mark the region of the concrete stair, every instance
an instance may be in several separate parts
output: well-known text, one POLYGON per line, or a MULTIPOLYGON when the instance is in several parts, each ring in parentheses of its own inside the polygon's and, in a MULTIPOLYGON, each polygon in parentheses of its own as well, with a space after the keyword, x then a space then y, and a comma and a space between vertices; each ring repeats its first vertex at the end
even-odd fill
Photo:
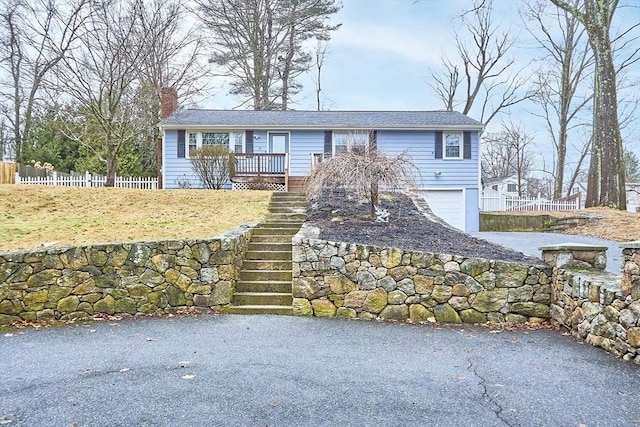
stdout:
POLYGON ((298 231, 306 218, 306 199, 303 193, 274 193, 270 202, 268 214, 263 222, 254 229, 245 256, 231 306, 227 312, 235 314, 267 314, 292 315, 292 248, 291 239, 298 231))

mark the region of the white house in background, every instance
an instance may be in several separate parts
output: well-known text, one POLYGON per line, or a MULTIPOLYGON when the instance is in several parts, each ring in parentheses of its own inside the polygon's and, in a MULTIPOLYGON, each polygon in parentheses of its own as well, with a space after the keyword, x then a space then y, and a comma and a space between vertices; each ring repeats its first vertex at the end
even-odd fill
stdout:
MULTIPOLYGON (((640 182, 630 183, 626 183, 627 210, 630 212, 640 212, 640 182)), ((587 189, 587 184, 584 182, 577 182, 572 187, 570 193, 571 196, 578 194, 580 194, 580 198, 581 208, 585 208, 587 189)))
POLYGON ((583 209, 585 208, 587 189, 587 183, 583 182, 576 182, 571 188, 570 192, 569 193, 570 196, 580 195, 580 204, 581 204, 580 208, 583 209))
POLYGON ((484 179, 483 182, 483 191, 491 190, 499 193, 506 196, 513 197, 519 197, 519 188, 517 178, 516 176, 509 176, 507 177, 500 177, 484 179))
POLYGON ((636 182, 632 183, 626 183, 627 197, 627 210, 630 212, 636 212, 640 213, 640 182, 636 182))

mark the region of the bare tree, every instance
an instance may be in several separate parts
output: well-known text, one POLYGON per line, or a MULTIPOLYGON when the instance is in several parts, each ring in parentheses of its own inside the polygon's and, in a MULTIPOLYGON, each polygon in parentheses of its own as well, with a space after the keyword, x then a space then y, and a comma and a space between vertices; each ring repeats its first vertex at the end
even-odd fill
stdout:
MULTIPOLYGON (((584 31, 575 17, 563 10, 550 10, 545 2, 539 0, 537 3, 530 3, 524 15, 526 21, 533 21, 533 25, 527 25, 528 30, 542 50, 543 71, 539 74, 535 84, 537 88, 533 101, 541 107, 543 112, 540 116, 545 122, 555 149, 555 155, 553 168, 554 186, 553 196, 556 200, 562 197, 565 181, 569 135, 578 127, 587 125, 579 114, 587 108, 592 99, 592 91, 588 88, 578 91, 590 79, 593 56, 589 48, 584 31)), ((572 174, 575 177, 581 166, 587 152, 584 148, 587 143, 578 148, 579 159, 572 174)), ((574 4, 579 0, 573 0, 574 4)))
POLYGON ((325 192, 340 190, 368 200, 371 208, 371 216, 375 219, 379 195, 379 189, 389 192, 398 192, 416 188, 415 179, 417 168, 411 161, 409 155, 406 151, 398 155, 390 156, 378 151, 370 138, 368 144, 354 135, 348 146, 347 151, 338 154, 329 160, 321 163, 313 170, 307 182, 307 196, 314 199, 325 192))
POLYGON ((595 60, 595 77, 592 150, 586 201, 586 206, 611 206, 622 210, 626 209, 625 174, 622 141, 618 114, 617 85, 616 70, 610 34, 612 20, 618 5, 618 0, 582 0, 578 5, 562 0, 551 0, 553 4, 574 16, 585 28, 595 60))
POLYGON ((135 12, 143 0, 136 0, 129 3, 92 3, 92 12, 86 23, 86 29, 72 53, 63 59, 63 66, 58 68, 58 77, 66 92, 72 96, 76 102, 83 107, 87 126, 91 126, 91 138, 87 140, 86 135, 74 135, 86 148, 94 152, 106 165, 107 177, 106 186, 114 186, 120 150, 126 145, 133 143, 143 127, 136 119, 136 105, 134 100, 140 64, 148 59, 148 52, 139 41, 146 36, 145 30, 136 25, 135 12))
POLYGON ((321 100, 322 86, 321 82, 322 74, 322 69, 324 65, 328 51, 328 44, 323 41, 318 41, 314 50, 314 54, 316 71, 316 89, 315 87, 316 99, 317 111, 322 111, 321 100))
POLYGON ((227 146, 221 145, 219 146, 206 146, 190 151, 190 159, 194 173, 198 176, 205 188, 218 190, 222 189, 229 179, 234 174, 235 162, 234 152, 230 152, 227 146))
POLYGON ((488 124, 500 112, 531 97, 533 93, 521 90, 526 87, 525 80, 515 68, 515 60, 510 56, 516 40, 511 36, 513 32, 508 29, 502 31, 499 25, 494 21, 492 0, 476 0, 471 9, 463 13, 459 18, 464 32, 455 32, 456 50, 456 57, 443 56, 443 67, 439 70, 432 70, 431 74, 432 82, 430 86, 448 111, 462 105, 462 114, 468 114, 476 110, 481 122, 488 124))
POLYGON ((213 53, 210 60, 224 69, 223 74, 231 79, 231 93, 242 97, 242 105, 250 104, 252 108, 257 110, 278 109, 287 109, 292 95, 300 88, 295 79, 311 67, 311 55, 303 49, 302 43, 311 38, 328 40, 331 32, 339 27, 326 24, 330 17, 338 11, 340 7, 335 0, 196 0, 199 15, 212 34, 213 53))
POLYGON ((188 16, 188 11, 182 2, 175 0, 151 0, 142 2, 134 9, 139 44, 144 47, 146 60, 138 64, 138 80, 135 98, 137 106, 137 114, 143 123, 143 132, 137 135, 135 143, 142 158, 143 163, 148 171, 156 170, 161 181, 159 154, 162 142, 159 130, 161 89, 165 87, 172 87, 179 95, 181 102, 188 102, 199 96, 207 87, 211 73, 204 52, 203 32, 199 25, 192 25, 185 28, 183 24, 188 16))
POLYGON ((46 78, 61 60, 68 54, 76 39, 81 33, 86 17, 85 11, 89 0, 44 0, 24 1, 2 0, 0 7, 0 67, 9 79, 3 86, 9 90, 0 91, 0 96, 11 105, 7 119, 12 129, 16 157, 20 159, 22 143, 28 140, 34 113, 46 78))
POLYGON ((533 142, 533 137, 525 131, 523 127, 510 121, 502 123, 500 131, 491 133, 485 133, 483 137, 484 141, 481 164, 483 175, 487 178, 507 177, 515 175, 517 180, 519 197, 523 195, 525 185, 527 178, 533 167, 534 161, 533 154, 530 149, 530 146, 533 142))

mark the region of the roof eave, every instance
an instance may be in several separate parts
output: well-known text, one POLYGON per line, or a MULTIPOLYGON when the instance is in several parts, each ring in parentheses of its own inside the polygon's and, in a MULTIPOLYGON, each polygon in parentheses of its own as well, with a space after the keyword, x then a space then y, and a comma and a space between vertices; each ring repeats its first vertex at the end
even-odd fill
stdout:
POLYGON ((414 125, 382 126, 352 125, 337 124, 315 125, 232 125, 217 124, 215 125, 208 124, 159 124, 160 130, 197 129, 209 129, 232 130, 236 129, 243 130, 287 130, 291 129, 300 130, 322 130, 333 129, 358 130, 362 129, 385 130, 462 130, 481 131, 485 128, 482 124, 472 125, 457 125, 451 124, 435 125, 426 125, 418 126, 414 125))

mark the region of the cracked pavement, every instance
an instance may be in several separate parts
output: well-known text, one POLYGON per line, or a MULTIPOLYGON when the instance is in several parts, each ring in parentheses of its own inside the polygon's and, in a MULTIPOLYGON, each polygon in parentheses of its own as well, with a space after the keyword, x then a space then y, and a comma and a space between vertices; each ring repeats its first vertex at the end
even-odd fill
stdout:
POLYGON ((478 326, 413 325, 385 322, 289 317, 200 315, 196 316, 95 322, 58 327, 4 330, 0 335, 0 426, 172 426, 176 425, 291 426, 462 426, 640 426, 638 398, 640 367, 620 360, 553 330, 495 332, 478 326))

